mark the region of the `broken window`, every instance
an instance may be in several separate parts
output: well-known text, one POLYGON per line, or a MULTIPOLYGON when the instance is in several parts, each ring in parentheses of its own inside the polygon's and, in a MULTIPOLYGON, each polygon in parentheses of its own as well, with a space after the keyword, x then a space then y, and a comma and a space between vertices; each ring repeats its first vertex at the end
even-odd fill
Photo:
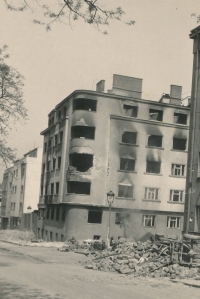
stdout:
POLYGON ((187 123, 187 115, 185 114, 178 113, 174 113, 174 123, 182 124, 186 125, 187 123))
POLYGON ((94 235, 93 238, 93 240, 100 240, 101 236, 102 235, 94 235))
POLYGON ((156 188, 145 188, 145 199, 148 200, 158 200, 158 190, 160 189, 156 188))
POLYGON ((120 158, 120 170, 133 171, 135 170, 135 160, 133 159, 120 158))
POLYGON ((131 132, 125 131, 122 135, 122 143, 126 143, 136 145, 136 141, 137 133, 135 132, 131 132))
POLYGON ((77 171, 84 172, 88 171, 93 165, 93 155, 89 154, 84 154, 72 153, 74 154, 70 154, 70 166, 71 166, 75 167, 77 171))
POLYGON ((186 149, 186 147, 187 139, 177 138, 173 138, 173 148, 174 150, 178 150, 185 151, 186 149))
POLYGON ((163 117, 163 111, 154 109, 149 109, 149 119, 151 120, 162 121, 163 117))
POLYGON ((89 195, 90 193, 90 187, 91 183, 89 182, 85 182, 73 181, 69 181, 68 184, 68 193, 80 194, 84 194, 89 195))
POLYGON ((136 106, 127 105, 123 105, 123 114, 124 116, 133 117, 137 117, 138 107, 136 106))
POLYGON ((130 185, 120 184, 118 186, 118 197, 123 198, 133 198, 133 186, 130 185))
POLYGON ((154 135, 150 135, 148 138, 148 146, 157 147, 162 147, 162 136, 154 135))
POLYGON ((170 228, 175 228, 180 229, 180 217, 167 217, 167 227, 170 228))
POLYGON ((172 165, 171 174, 175 176, 184 176, 185 172, 185 165, 173 164, 172 165))
POLYGON ((153 215, 143 215, 143 226, 148 227, 154 227, 155 225, 155 217, 157 216, 153 215))
POLYGON ((71 138, 73 138, 71 139, 76 138, 90 139, 94 140, 95 134, 95 127, 83 126, 75 126, 71 128, 71 138))
POLYGON ((96 100, 81 98, 77 99, 76 98, 73 102, 73 110, 79 110, 92 111, 96 111, 97 102, 96 100))
POLYGON ((130 214, 122 213, 116 213, 115 218, 115 224, 120 225, 124 225, 128 223, 130 223, 130 214))
POLYGON ((161 162, 147 161, 146 170, 147 173, 152 173, 159 174, 160 172, 161 166, 161 162))
POLYGON ((183 200, 183 191, 181 190, 170 190, 170 201, 175 202, 182 202, 183 200))
POLYGON ((96 223, 101 224, 102 220, 102 211, 88 211, 88 223, 96 223))

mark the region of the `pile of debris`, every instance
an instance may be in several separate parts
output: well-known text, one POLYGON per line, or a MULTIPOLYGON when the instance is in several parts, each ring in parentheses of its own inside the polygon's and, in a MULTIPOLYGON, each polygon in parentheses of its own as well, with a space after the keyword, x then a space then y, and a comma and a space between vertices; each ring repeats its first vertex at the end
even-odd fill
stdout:
MULTIPOLYGON (((191 264, 191 257, 194 257, 193 250, 191 250, 191 246, 189 241, 184 242, 179 240, 160 238, 163 240, 157 241, 147 241, 143 243, 139 242, 131 242, 121 238, 117 243, 113 244, 112 249, 100 251, 91 251, 89 257, 88 261, 84 263, 85 268, 103 271, 108 271, 123 274, 131 274, 135 276, 158 278, 161 277, 168 277, 172 279, 180 278, 181 279, 187 278, 200 279, 200 264, 198 264, 196 259, 193 259, 191 264)), ((196 245, 199 249, 200 252, 200 248, 196 245)))
POLYGON ((59 251, 66 252, 73 251, 77 253, 81 253, 87 255, 91 254, 89 253, 94 253, 94 251, 99 250, 104 250, 106 249, 106 245, 104 241, 95 240, 87 239, 89 240, 78 241, 73 237, 66 241, 64 246, 63 247, 58 249, 59 251))

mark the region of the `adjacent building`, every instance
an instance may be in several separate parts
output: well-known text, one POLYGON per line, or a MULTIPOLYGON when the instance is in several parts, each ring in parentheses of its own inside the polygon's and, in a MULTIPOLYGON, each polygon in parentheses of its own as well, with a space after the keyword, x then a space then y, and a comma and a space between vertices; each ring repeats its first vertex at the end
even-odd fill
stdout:
POLYGON ((32 211, 37 210, 37 205, 39 196, 40 184, 40 179, 42 156, 42 148, 36 148, 25 154, 23 158, 14 162, 12 167, 6 169, 3 176, 2 191, 1 219, 1 229, 12 228, 24 228, 24 216, 27 212, 27 208, 30 207, 32 211))
POLYGON ((44 137, 44 147, 43 156, 38 218, 38 237, 46 240, 57 241, 63 241, 73 236, 78 239, 107 239, 109 216, 109 212, 106 193, 111 190, 116 194, 111 211, 110 225, 111 235, 115 240, 119 237, 132 237, 138 240, 144 240, 157 234, 172 236, 181 234, 183 225, 187 155, 188 149, 189 115, 190 109, 181 105, 181 86, 171 85, 170 94, 163 94, 159 101, 151 101, 142 99, 142 79, 134 78, 114 74, 112 91, 104 92, 105 81, 101 80, 97 85, 96 91, 76 90, 56 106, 48 115, 49 122, 47 128, 41 133, 44 137))

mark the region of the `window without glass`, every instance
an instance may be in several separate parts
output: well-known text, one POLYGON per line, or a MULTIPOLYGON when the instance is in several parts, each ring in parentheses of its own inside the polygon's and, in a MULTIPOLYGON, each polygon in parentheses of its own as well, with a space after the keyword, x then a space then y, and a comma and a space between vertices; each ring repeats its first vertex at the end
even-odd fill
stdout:
POLYGON ((162 147, 162 136, 154 135, 152 135, 148 137, 148 146, 157 147, 162 147))
POLYGON ((158 190, 160 189, 156 188, 145 188, 145 199, 150 200, 158 200, 158 190))
POLYGON ((90 193, 90 187, 91 183, 89 182, 85 182, 73 181, 69 181, 68 184, 68 193, 80 194, 84 194, 89 195, 90 193))
POLYGON ((45 195, 49 194, 48 193, 48 185, 45 185, 45 195))
POLYGON ((56 182, 56 194, 59 194, 59 182, 56 182))
POLYGON ((137 117, 138 107, 136 106, 127 105, 123 105, 123 114, 124 116, 133 117, 137 117))
POLYGON ((60 120, 62 115, 62 112, 60 110, 58 113, 58 120, 60 120))
POLYGON ((180 217, 167 217, 167 227, 170 228, 175 228, 180 229, 180 217))
POLYGON ((159 174, 160 172, 161 166, 161 162, 147 161, 146 170, 147 173, 152 173, 159 174))
POLYGON ((58 169, 60 169, 61 165, 61 156, 59 156, 58 159, 58 169))
POLYGON ((122 135, 122 143, 126 143, 136 145, 136 143, 137 133, 135 132, 131 132, 125 131, 122 135))
POLYGON ((186 147, 187 139, 175 138, 173 138, 173 148, 174 150, 178 150, 185 151, 186 149, 186 147))
POLYGON ((59 143, 62 143, 63 141, 63 132, 62 130, 59 134, 59 143))
POLYGON ((75 167, 77 171, 84 172, 88 171, 93 165, 93 155, 89 154, 83 154, 73 153, 72 155, 71 153, 69 157, 70 165, 71 166, 75 167))
POLYGON ((51 171, 50 170, 50 161, 48 161, 47 164, 47 172, 51 171))
POLYGON ((55 194, 54 193, 54 183, 51 183, 51 195, 55 194))
POLYGON ((174 123, 182 124, 186 125, 187 123, 187 115, 185 114, 178 113, 174 113, 174 123))
POLYGON ((183 200, 183 191, 181 190, 170 190, 170 201, 177 202, 182 202, 183 200))
POLYGON ((50 139, 48 142, 48 148, 51 148, 52 144, 52 140, 50 139))
POLYGON ((133 186, 128 185, 124 185, 120 184, 119 186, 118 184, 118 197, 125 198, 133 198, 133 186))
POLYGON ((148 227, 154 227, 155 225, 155 217, 157 216, 153 215, 143 215, 143 226, 148 227))
POLYGON ((55 147, 58 143, 58 137, 57 133, 54 137, 54 139, 55 147))
POLYGON ((81 138, 90 139, 94 140, 95 134, 95 127, 83 126, 75 126, 71 128, 71 136, 72 140, 74 138, 81 138))
POLYGON ((102 211, 88 211, 88 223, 96 223, 100 224, 102 221, 102 211))
POLYGON ((133 171, 135 170, 135 160, 133 159, 120 158, 120 170, 133 171))
POLYGON ((56 158, 54 158, 53 161, 53 170, 55 170, 56 166, 56 158))
POLYGON ((115 218, 115 224, 120 225, 124 225, 130 223, 130 214, 122 213, 116 213, 115 218))
POLYGON ((44 146, 44 151, 46 154, 47 148, 47 143, 45 141, 44 146))
POLYGON ((171 174, 175 176, 184 176, 185 172, 185 165, 176 164, 172 164, 171 174))
POLYGON ((73 110, 79 110, 92 111, 96 111, 97 102, 96 100, 81 98, 77 99, 76 98, 73 102, 73 110))
POLYGON ((162 121, 163 117, 163 111, 154 109, 149 109, 149 120, 151 120, 162 121))

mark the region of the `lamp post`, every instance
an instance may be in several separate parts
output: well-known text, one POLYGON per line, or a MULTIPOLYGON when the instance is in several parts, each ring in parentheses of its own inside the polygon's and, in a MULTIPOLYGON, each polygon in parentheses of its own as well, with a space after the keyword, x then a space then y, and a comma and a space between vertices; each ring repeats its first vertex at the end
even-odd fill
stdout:
POLYGON ((29 227, 31 231, 32 227, 32 222, 31 224, 32 221, 31 216, 32 216, 31 212, 32 210, 31 206, 28 206, 27 209, 27 214, 30 214, 30 221, 29 219, 30 223, 30 225, 28 228, 28 220, 27 223, 27 240, 28 238, 28 229, 29 227))
POLYGON ((111 207, 114 201, 114 198, 115 194, 111 191, 110 190, 107 194, 107 198, 109 209, 109 218, 108 233, 108 238, 107 236, 108 244, 108 248, 110 244, 109 245, 110 239, 110 221, 111 207))

